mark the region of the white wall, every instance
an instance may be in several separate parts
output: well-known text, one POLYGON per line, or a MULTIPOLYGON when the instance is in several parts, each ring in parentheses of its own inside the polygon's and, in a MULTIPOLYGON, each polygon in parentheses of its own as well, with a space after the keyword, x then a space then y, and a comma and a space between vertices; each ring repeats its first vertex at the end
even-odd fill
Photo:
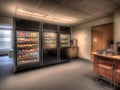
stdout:
MULTIPOLYGON (((120 10, 117 10, 114 15, 114 43, 116 44, 116 42, 120 42, 120 10)), ((116 46, 117 45, 115 45, 115 46, 116 46)))
POLYGON ((84 24, 78 25, 72 27, 72 39, 77 39, 78 41, 79 52, 78 56, 85 59, 90 60, 91 60, 91 53, 90 55, 91 51, 91 32, 92 26, 100 25, 103 24, 110 23, 114 21, 113 16, 108 16, 110 17, 106 17, 93 21, 89 22, 84 24))

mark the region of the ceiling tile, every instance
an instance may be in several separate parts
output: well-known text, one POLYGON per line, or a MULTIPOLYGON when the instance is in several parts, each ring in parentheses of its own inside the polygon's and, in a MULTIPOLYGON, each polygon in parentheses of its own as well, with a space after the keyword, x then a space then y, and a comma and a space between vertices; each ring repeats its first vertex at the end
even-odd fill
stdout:
POLYGON ((114 2, 113 3, 119 6, 120 6, 120 0, 110 0, 114 2))
POLYGON ((87 13, 85 13, 79 10, 73 9, 67 14, 70 15, 71 15, 78 18, 84 18, 85 19, 89 17, 93 17, 87 13))
POLYGON ((60 4, 65 2, 66 1, 68 0, 47 0, 49 1, 60 4))
POLYGON ((97 8, 98 8, 103 11, 109 13, 113 13, 111 12, 118 8, 119 7, 110 0, 100 0, 102 1, 98 1, 97 4, 100 4, 95 6, 97 8))
POLYGON ((54 13, 57 14, 61 15, 65 15, 69 13, 69 11, 70 13, 72 9, 64 6, 62 5, 58 6, 57 8, 50 12, 50 14, 54 15, 54 13))
POLYGON ((100 17, 101 15, 101 17, 107 15, 112 14, 110 13, 114 13, 112 12, 119 6, 117 6, 110 0, 69 0, 71 1, 68 0, 68 1, 63 4, 66 5, 70 7, 75 9, 79 9, 81 11, 96 17, 100 17))
POLYGON ((41 10, 46 12, 49 13, 55 10, 60 4, 55 3, 51 2, 49 1, 51 0, 47 1, 49 0, 43 0, 41 4, 38 6, 37 10, 41 10))
POLYGON ((16 2, 17 6, 26 7, 32 9, 34 9, 40 1, 41 0, 16 0, 16 2))

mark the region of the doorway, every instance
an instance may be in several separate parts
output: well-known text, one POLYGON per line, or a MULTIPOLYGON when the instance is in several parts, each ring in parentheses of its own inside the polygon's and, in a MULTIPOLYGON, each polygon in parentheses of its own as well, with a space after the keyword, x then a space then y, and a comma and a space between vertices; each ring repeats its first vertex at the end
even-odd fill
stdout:
POLYGON ((4 24, 0 24, 0 70, 1 74, 0 72, 0 78, 2 78, 9 75, 11 71, 12 74, 13 68, 14 63, 13 65, 14 62, 13 61, 13 58, 10 58, 8 54, 11 49, 12 49, 12 44, 13 46, 12 41, 13 43, 12 38, 12 25, 4 24))

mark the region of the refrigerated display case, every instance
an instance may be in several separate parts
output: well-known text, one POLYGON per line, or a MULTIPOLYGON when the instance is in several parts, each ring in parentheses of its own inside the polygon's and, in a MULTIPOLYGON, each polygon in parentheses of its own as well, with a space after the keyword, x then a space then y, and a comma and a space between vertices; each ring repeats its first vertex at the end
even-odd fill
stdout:
POLYGON ((62 26, 60 26, 60 36, 59 34, 60 40, 60 60, 59 61, 61 62, 70 61, 69 53, 70 49, 69 51, 70 47, 70 39, 71 41, 70 34, 70 27, 62 26))
POLYGON ((17 65, 21 65, 33 63, 39 62, 39 32, 27 31, 16 31, 17 41, 17 65))
POLYGON ((68 27, 62 27, 58 25, 46 23, 41 23, 37 21, 34 21, 17 18, 14 18, 14 22, 13 23, 14 27, 13 34, 13 44, 14 66, 14 72, 21 70, 27 69, 30 68, 38 67, 46 65, 56 64, 62 62, 68 61, 70 60, 67 55, 67 49, 70 48, 70 28, 68 27))
POLYGON ((43 53, 43 65, 49 65, 58 63, 58 38, 57 25, 50 24, 44 23, 43 26, 43 31, 42 36, 43 34, 42 38, 43 42, 42 45, 43 49, 42 47, 43 53))
POLYGON ((14 22, 13 23, 14 27, 13 34, 13 45, 14 53, 13 51, 14 57, 14 72, 21 70, 32 68, 36 67, 41 66, 41 51, 40 53, 41 47, 41 42, 40 33, 41 35, 40 30, 40 22, 28 20, 18 18, 14 18, 14 22))

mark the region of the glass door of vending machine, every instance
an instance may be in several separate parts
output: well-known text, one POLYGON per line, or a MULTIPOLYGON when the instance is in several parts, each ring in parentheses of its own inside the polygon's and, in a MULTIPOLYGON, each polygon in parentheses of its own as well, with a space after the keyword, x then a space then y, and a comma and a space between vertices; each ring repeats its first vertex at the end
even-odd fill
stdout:
POLYGON ((69 55, 70 41, 70 34, 60 34, 60 60, 61 62, 68 61, 69 61, 70 57, 69 59, 69 55))
POLYGON ((69 47, 70 47, 70 35, 68 34, 60 34, 60 45, 62 48, 66 47, 64 48, 69 47))
POLYGON ((53 32, 43 32, 43 65, 46 65, 53 64, 57 63, 57 33, 53 32))
POLYGON ((16 40, 17 48, 16 46, 17 50, 17 66, 23 65, 27 65, 31 64, 38 63, 40 62, 39 55, 39 32, 35 31, 37 32, 33 31, 16 31, 17 42, 16 40))

